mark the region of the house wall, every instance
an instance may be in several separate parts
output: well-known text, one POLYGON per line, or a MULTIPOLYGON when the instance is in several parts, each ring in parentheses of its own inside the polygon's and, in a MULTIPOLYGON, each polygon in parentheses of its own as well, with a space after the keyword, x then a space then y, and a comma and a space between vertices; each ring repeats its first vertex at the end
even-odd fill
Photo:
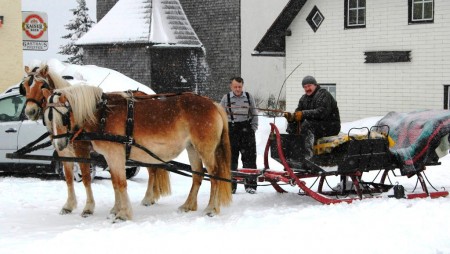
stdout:
POLYGON ((21 1, 0 0, 0 4, 2 12, 0 12, 0 16, 3 16, 4 23, 0 29, 0 38, 2 38, 0 49, 0 55, 2 58, 0 62, 0 80, 0 92, 3 92, 7 88, 20 82, 23 77, 24 72, 22 54, 23 56, 22 45, 22 30, 21 26, 22 22, 21 1))
POLYGON ((350 121, 371 116, 381 116, 391 111, 405 112, 420 109, 443 109, 443 84, 450 84, 450 47, 448 43, 450 39, 450 0, 435 0, 434 23, 408 25, 408 1, 397 1, 387 0, 367 1, 366 18, 366 29, 344 29, 344 0, 316 0, 307 2, 291 25, 292 36, 286 37, 286 75, 292 71, 298 64, 302 64, 287 81, 287 110, 294 110, 303 91, 300 80, 306 75, 314 75, 319 83, 335 83, 337 88, 337 99, 342 121, 350 121), (364 51, 383 51, 385 50, 411 50, 411 62, 397 63, 365 63, 364 51), (307 23, 306 18, 315 5, 326 18, 315 34, 307 23))
POLYGON ((206 79, 204 67, 204 55, 202 49, 197 49, 175 48, 171 49, 165 48, 153 48, 151 52, 152 65, 151 72, 152 73, 151 88, 158 93, 196 92, 199 94, 205 94, 206 79))
POLYGON ((97 24, 109 11, 118 1, 119 0, 103 0, 99 1, 95 1, 97 2, 96 7, 96 13, 97 24))
MULTIPOLYGON (((245 82, 245 89, 261 100, 267 100, 271 94, 277 98, 280 92, 285 76, 285 57, 270 57, 252 56, 255 47, 285 6, 289 0, 245 0, 241 2, 241 27, 242 55, 241 59, 242 63, 242 76, 245 82)), ((264 102, 259 106, 264 107, 268 105, 264 102)), ((284 99, 284 92, 282 95, 280 99, 284 99)))
POLYGON ((134 45, 122 45, 120 46, 102 45, 88 46, 83 47, 84 51, 84 56, 83 60, 85 65, 90 65, 90 64, 108 68, 115 70, 137 81, 150 87, 151 81, 151 65, 150 50, 144 46, 134 45))
POLYGON ((240 26, 240 0, 219 1, 215 0, 179 0, 194 30, 205 47, 206 61, 208 68, 208 84, 206 88, 206 95, 218 101, 222 98, 223 95, 229 91, 229 81, 232 76, 241 76, 241 49, 240 26))

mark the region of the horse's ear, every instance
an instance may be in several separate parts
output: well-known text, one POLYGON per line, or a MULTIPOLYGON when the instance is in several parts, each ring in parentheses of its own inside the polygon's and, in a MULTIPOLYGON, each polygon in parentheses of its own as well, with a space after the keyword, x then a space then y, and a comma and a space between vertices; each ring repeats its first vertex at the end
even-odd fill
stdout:
POLYGON ((30 72, 30 67, 29 66, 25 66, 25 68, 24 69, 27 74, 31 73, 30 72))
POLYGON ((52 93, 49 89, 45 88, 44 88, 41 90, 44 97, 47 102, 48 98, 52 95, 52 93))
POLYGON ((49 68, 47 64, 43 66, 40 70, 40 74, 45 77, 46 76, 48 75, 49 68))

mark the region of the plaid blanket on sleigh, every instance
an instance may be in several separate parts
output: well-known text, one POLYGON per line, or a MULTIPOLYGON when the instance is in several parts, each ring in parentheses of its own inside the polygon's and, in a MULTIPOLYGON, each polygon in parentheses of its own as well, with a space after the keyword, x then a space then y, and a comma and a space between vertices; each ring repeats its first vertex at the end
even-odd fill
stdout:
POLYGON ((436 148, 440 145, 441 141, 450 131, 450 110, 423 110, 406 113, 391 112, 377 122, 377 125, 388 125, 390 129, 389 134, 396 144, 389 149, 397 159, 402 175, 406 175, 414 173, 421 170, 428 162, 436 158, 436 148))

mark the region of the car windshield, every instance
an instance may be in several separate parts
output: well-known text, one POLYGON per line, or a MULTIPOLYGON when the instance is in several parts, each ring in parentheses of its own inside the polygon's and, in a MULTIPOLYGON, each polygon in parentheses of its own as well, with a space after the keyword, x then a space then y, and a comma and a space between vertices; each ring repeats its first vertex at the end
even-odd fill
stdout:
POLYGON ((5 98, 0 100, 0 122, 17 121, 19 121, 22 110, 25 103, 24 97, 19 95, 15 95, 17 96, 13 96, 5 98))

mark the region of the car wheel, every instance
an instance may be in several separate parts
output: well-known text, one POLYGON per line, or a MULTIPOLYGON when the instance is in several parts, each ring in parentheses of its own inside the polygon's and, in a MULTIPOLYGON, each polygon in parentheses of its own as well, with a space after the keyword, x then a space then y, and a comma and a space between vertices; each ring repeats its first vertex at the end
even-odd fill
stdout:
POLYGON ((135 176, 139 173, 139 167, 129 167, 127 168, 126 169, 126 178, 129 179, 135 176))
MULTIPOLYGON (((60 161, 54 161, 52 164, 54 168, 55 172, 57 172, 61 179, 65 180, 65 176, 63 168, 63 163, 60 161)), ((81 182, 82 180, 82 175, 80 167, 78 163, 74 163, 74 169, 73 167, 74 175, 74 180, 77 182, 81 182)), ((95 166, 93 166, 92 164, 90 165, 91 179, 94 179, 96 174, 95 166)))

